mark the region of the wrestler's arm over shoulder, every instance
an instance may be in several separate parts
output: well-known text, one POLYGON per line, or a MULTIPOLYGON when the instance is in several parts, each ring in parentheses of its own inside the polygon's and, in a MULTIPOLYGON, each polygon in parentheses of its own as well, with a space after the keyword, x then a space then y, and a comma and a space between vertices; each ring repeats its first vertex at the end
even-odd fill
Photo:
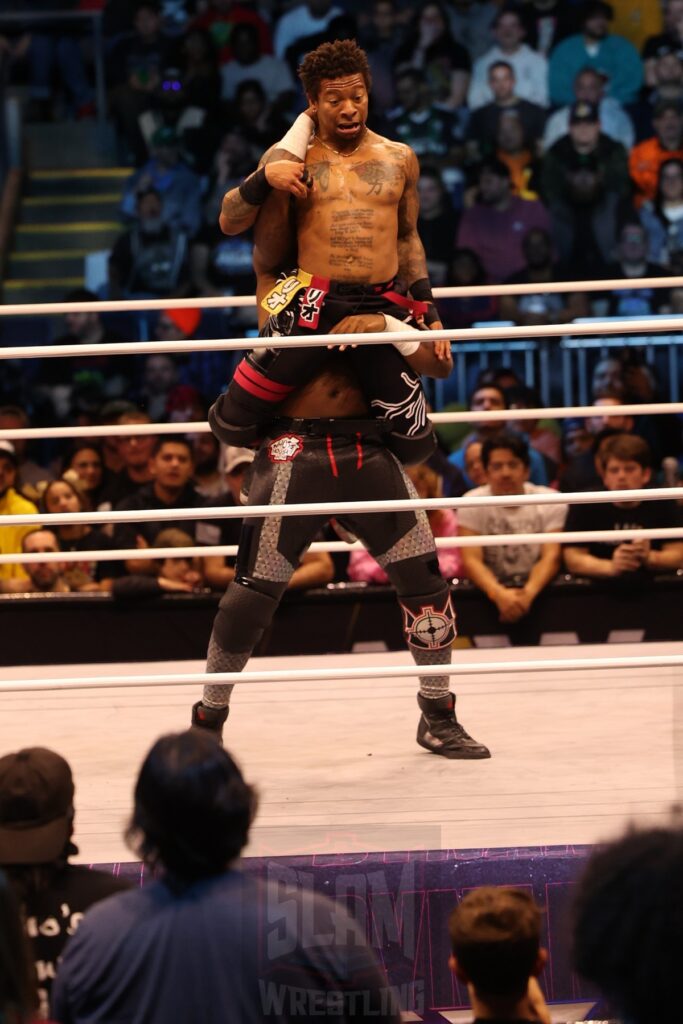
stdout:
MULTIPOLYGON (((276 145, 264 153, 259 162, 258 170, 265 168, 266 180, 273 190, 280 191, 287 197, 290 193, 304 198, 307 193, 306 187, 302 180, 304 165, 303 161, 276 145)), ((235 186, 224 195, 219 218, 219 225, 224 234, 229 235, 241 234, 253 226, 263 206, 247 203, 242 197, 239 186, 235 186)))

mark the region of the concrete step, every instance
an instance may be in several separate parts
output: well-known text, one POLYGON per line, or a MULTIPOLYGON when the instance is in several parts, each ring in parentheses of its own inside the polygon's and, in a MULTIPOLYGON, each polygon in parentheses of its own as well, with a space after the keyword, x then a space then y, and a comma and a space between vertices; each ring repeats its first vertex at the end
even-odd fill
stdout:
POLYGON ((55 277, 45 278, 38 280, 11 278, 6 279, 1 286, 4 304, 17 303, 37 303, 63 300, 65 293, 75 288, 83 286, 84 280, 82 275, 55 277))
POLYGON ((134 168, 126 167, 104 167, 100 168, 46 169, 31 172, 25 183, 24 194, 28 197, 64 195, 80 196, 84 194, 122 192, 126 181, 134 172, 134 168))
POLYGON ((7 269, 8 278, 35 279, 50 277, 75 276, 83 272, 85 258, 90 250, 86 249, 52 249, 23 252, 13 252, 10 257, 7 269))
POLYGON ((68 170, 76 166, 83 168, 99 168, 113 166, 117 163, 117 149, 114 127, 109 123, 101 127, 93 120, 77 121, 60 120, 52 122, 26 122, 23 127, 28 167, 38 169, 64 168, 68 170))
POLYGON ((18 224, 14 237, 14 252, 24 252, 35 250, 54 250, 75 249, 93 251, 111 247, 116 239, 125 230, 118 221, 85 221, 75 220, 66 222, 47 224, 18 224))
POLYGON ((22 198, 19 213, 19 223, 28 224, 45 224, 62 223, 72 218, 81 222, 114 221, 118 219, 120 196, 118 192, 99 193, 87 193, 80 196, 63 195, 47 196, 30 196, 22 198))

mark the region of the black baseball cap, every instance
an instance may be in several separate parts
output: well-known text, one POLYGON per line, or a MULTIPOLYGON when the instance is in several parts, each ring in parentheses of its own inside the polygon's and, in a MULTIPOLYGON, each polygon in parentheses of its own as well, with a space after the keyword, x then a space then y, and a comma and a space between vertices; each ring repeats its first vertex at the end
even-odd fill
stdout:
POLYGON ((668 111, 672 111, 680 115, 682 111, 681 103, 677 100, 672 98, 664 98, 656 102, 653 112, 653 118, 658 118, 668 111))
POLYGON ((596 104, 586 101, 581 100, 573 103, 570 109, 569 118, 569 125, 586 122, 596 123, 600 120, 599 115, 599 109, 596 104))
POLYGON ((67 846, 72 834, 74 786, 70 765, 60 755, 46 748, 35 747, 23 749, 0 758, 0 865, 48 863, 57 859, 67 846))

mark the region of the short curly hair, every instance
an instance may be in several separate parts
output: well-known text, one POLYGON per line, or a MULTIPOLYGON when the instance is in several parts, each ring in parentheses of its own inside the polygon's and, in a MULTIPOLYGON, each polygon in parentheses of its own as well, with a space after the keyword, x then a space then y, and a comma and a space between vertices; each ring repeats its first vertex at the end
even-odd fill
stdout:
POLYGON ((620 1015, 639 1024, 669 1019, 679 1004, 680 951, 683 943, 683 831, 680 808, 674 808, 670 825, 648 829, 631 828, 625 835, 594 851, 577 885, 573 917, 573 961, 579 974, 596 985, 620 1015))
POLYGON ((371 75, 366 53, 354 40, 346 39, 322 44, 305 56, 298 73, 306 95, 314 99, 318 98, 321 82, 326 79, 336 79, 360 73, 369 92, 371 85, 371 75))

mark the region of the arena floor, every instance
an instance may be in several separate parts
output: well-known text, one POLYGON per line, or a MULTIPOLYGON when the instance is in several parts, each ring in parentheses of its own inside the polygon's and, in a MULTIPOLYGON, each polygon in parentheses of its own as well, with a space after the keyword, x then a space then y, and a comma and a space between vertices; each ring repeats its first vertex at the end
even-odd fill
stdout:
MULTIPOLYGON (((616 669, 464 676, 458 683, 460 717, 470 732, 492 748, 492 760, 475 762, 446 761, 421 750, 413 740, 418 717, 413 679, 250 685, 236 691, 225 741, 261 794, 261 805, 247 853, 256 857, 311 853, 587 844, 617 832, 631 817, 651 822, 665 819, 668 808, 683 797, 683 667, 644 670, 616 669)), ((2 752, 30 745, 47 745, 61 752, 73 766, 76 782, 76 837, 82 862, 99 863, 133 859, 122 838, 137 769, 151 742, 161 733, 185 728, 196 692, 192 686, 142 688, 0 694, 0 748, 2 752)), ((683 643, 457 651, 456 658, 464 667, 471 662, 683 653, 683 643)), ((405 652, 253 660, 264 668, 320 667, 408 663, 405 652)), ((49 676, 203 671, 200 663, 55 666, 49 676)), ((3 678, 36 678, 46 670, 28 667, 3 669, 3 678)))

